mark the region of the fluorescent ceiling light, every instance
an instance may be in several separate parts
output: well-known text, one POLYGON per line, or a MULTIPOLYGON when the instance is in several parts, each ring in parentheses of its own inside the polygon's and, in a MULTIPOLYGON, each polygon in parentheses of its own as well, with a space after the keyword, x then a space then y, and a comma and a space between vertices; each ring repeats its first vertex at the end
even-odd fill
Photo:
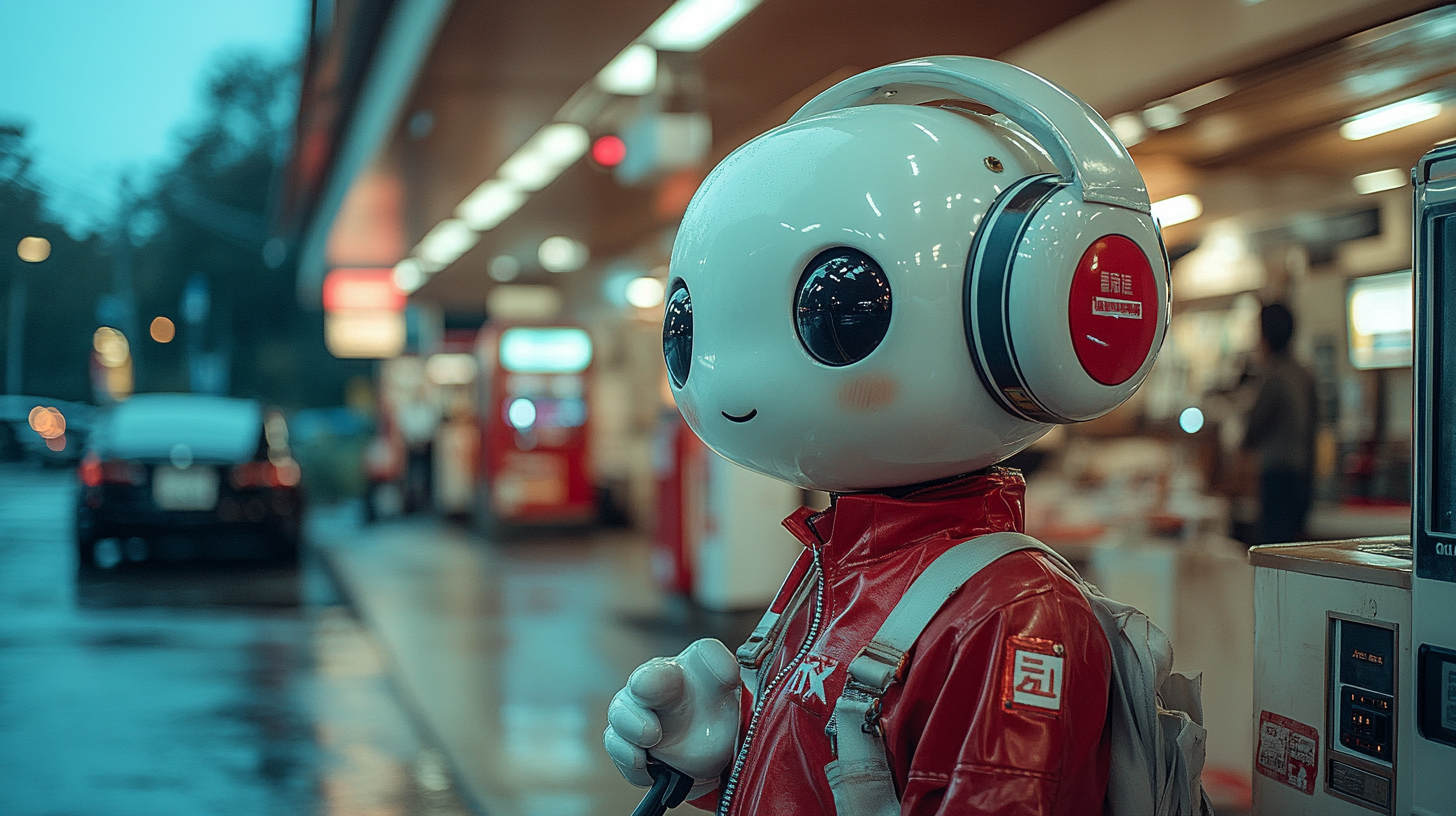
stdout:
POLYGON ((418 256, 423 260, 443 267, 452 263, 474 245, 478 239, 478 234, 460 219, 448 219, 436 225, 421 241, 417 249, 418 256))
POLYGON ((588 148, 590 139, 586 129, 580 125, 568 122, 559 122, 544 126, 526 146, 535 151, 544 159, 562 168, 568 166, 582 156, 588 148))
POLYGON ((548 125, 539 131, 509 159, 500 167, 499 176, 525 191, 536 191, 546 186, 564 170, 584 154, 589 146, 589 135, 583 126, 572 123, 561 122, 548 125))
POLYGON ((1142 118, 1148 127, 1158 130, 1166 130, 1183 124, 1186 120, 1183 110, 1176 105, 1169 102, 1163 102, 1148 107, 1143 111, 1142 118))
POLYGON ((644 38, 648 43, 662 50, 679 51, 697 51, 706 46, 758 5, 758 0, 678 0, 645 33, 644 38))
POLYGON ((1124 113, 1112 117, 1108 122, 1115 135, 1125 147, 1131 147, 1146 139, 1147 129, 1140 114, 1134 113, 1124 113))
POLYGON ((456 215, 471 228, 478 231, 484 231, 494 228, 517 210, 526 201, 526 193, 508 183, 500 180, 490 180, 478 186, 456 209, 456 215))
POLYGON ((523 190, 534 191, 544 188, 559 175, 560 168, 555 168, 536 155, 519 153, 513 156, 500 168, 499 173, 501 177, 520 186, 523 190))
POLYGON ((551 272, 572 272, 584 266, 589 257, 589 251, 584 244, 564 236, 552 236, 542 241, 538 248, 538 261, 543 268, 551 272))
POLYGON ((596 78, 597 85, 608 93, 630 96, 646 95, 655 89, 657 78, 657 51, 650 46, 640 42, 629 46, 600 71, 596 78))
POLYGON ((1352 179, 1352 183, 1356 191, 1361 194, 1369 194, 1399 188, 1404 186, 1409 177, 1409 172, 1396 168, 1392 168, 1359 175, 1352 179))
POLYGON ((1202 206, 1201 201, 1197 196, 1190 194, 1184 194, 1152 203, 1152 214, 1161 226, 1165 227, 1193 220, 1202 214, 1202 206))
POLYGON ((402 260, 394 267, 392 276, 394 284, 401 290, 407 294, 415 292, 428 280, 428 275, 423 269, 416 258, 407 258, 402 260))
POLYGON ((1442 106, 1434 94, 1426 94, 1371 110, 1355 116, 1340 127, 1340 135, 1349 140, 1361 140, 1434 118, 1441 113, 1442 106))
POLYGON ((1187 90, 1168 98, 1167 102, 1171 103, 1185 113, 1223 98, 1235 91, 1235 84, 1227 78, 1221 78, 1187 90))

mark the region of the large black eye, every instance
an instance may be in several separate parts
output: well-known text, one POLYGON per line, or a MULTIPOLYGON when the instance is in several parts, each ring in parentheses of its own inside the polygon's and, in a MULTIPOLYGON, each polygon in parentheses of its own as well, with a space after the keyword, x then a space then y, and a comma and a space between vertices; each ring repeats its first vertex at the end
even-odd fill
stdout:
POLYGON ((691 299, 685 283, 680 279, 675 282, 666 302, 663 329, 663 347, 668 372, 674 384, 679 388, 683 387, 690 373, 693 336, 693 324, 691 299))
POLYGON ((801 280, 794 309, 797 329, 801 342, 814 358, 830 366, 848 365, 866 357, 879 345, 888 330, 891 314, 891 293, 888 281, 880 266, 865 253, 846 247, 836 247, 820 253, 809 264, 801 280))

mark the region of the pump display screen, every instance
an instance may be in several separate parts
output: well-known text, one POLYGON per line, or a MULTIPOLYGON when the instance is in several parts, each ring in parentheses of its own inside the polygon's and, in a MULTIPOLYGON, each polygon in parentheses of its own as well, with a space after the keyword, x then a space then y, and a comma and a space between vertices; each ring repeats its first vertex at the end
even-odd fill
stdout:
POLYGON ((1420 732, 1425 738, 1456 746, 1456 651, 1423 643, 1419 648, 1417 657, 1418 691, 1417 719, 1420 732))
POLYGON ((1450 284, 1451 273, 1456 272, 1456 216, 1447 216, 1432 220, 1429 233, 1432 240, 1434 275, 1430 308, 1434 324, 1432 361, 1433 391, 1434 462, 1431 470, 1433 485, 1431 523, 1433 530, 1456 534, 1456 473, 1451 466, 1456 460, 1456 427, 1449 407, 1456 396, 1456 335, 1456 298, 1443 297, 1450 284))
POLYGON ((1456 731, 1456 664, 1443 664, 1441 668, 1442 681, 1438 685, 1438 690, 1442 697, 1441 704, 1441 724, 1444 729, 1456 731))
POLYGON ((1394 639, 1392 630, 1345 621, 1342 626, 1339 639, 1340 653, 1339 675, 1342 682, 1384 694, 1392 694, 1394 685, 1394 639))

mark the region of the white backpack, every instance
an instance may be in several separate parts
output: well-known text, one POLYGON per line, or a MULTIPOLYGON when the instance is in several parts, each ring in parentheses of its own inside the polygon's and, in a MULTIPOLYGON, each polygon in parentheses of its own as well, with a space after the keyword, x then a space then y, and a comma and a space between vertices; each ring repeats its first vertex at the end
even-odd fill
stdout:
POLYGON ((943 604, 981 569, 1008 553, 1030 549, 1043 551, 1081 590, 1102 627, 1111 647, 1112 671, 1108 720, 1111 731, 1111 757, 1105 816, 1212 816, 1212 809, 1200 782, 1206 748, 1206 729, 1202 726, 1201 675, 1191 678, 1171 672, 1172 650, 1167 636, 1136 608, 1108 599, 1083 579, 1065 559, 1031 536, 1008 532, 985 535, 960 544, 938 557, 914 582, 869 643, 849 665, 846 689, 836 703, 833 718, 838 758, 825 767, 839 816, 897 816, 901 812, 878 723, 881 697, 900 674, 907 652, 943 604))

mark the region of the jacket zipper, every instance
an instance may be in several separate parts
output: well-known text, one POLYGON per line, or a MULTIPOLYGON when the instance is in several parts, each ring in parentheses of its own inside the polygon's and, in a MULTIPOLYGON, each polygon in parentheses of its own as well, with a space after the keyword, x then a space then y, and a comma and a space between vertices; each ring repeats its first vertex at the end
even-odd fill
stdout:
POLYGON ((720 794, 717 816, 727 816, 742 771, 745 765, 760 719, 770 697, 778 688, 788 673, 802 661, 814 644, 820 628, 823 614, 825 589, 818 548, 814 548, 811 568, 815 577, 816 602, 809 629, 802 644, 792 660, 785 664, 767 685, 762 686, 755 702, 751 719, 728 780, 720 794))

